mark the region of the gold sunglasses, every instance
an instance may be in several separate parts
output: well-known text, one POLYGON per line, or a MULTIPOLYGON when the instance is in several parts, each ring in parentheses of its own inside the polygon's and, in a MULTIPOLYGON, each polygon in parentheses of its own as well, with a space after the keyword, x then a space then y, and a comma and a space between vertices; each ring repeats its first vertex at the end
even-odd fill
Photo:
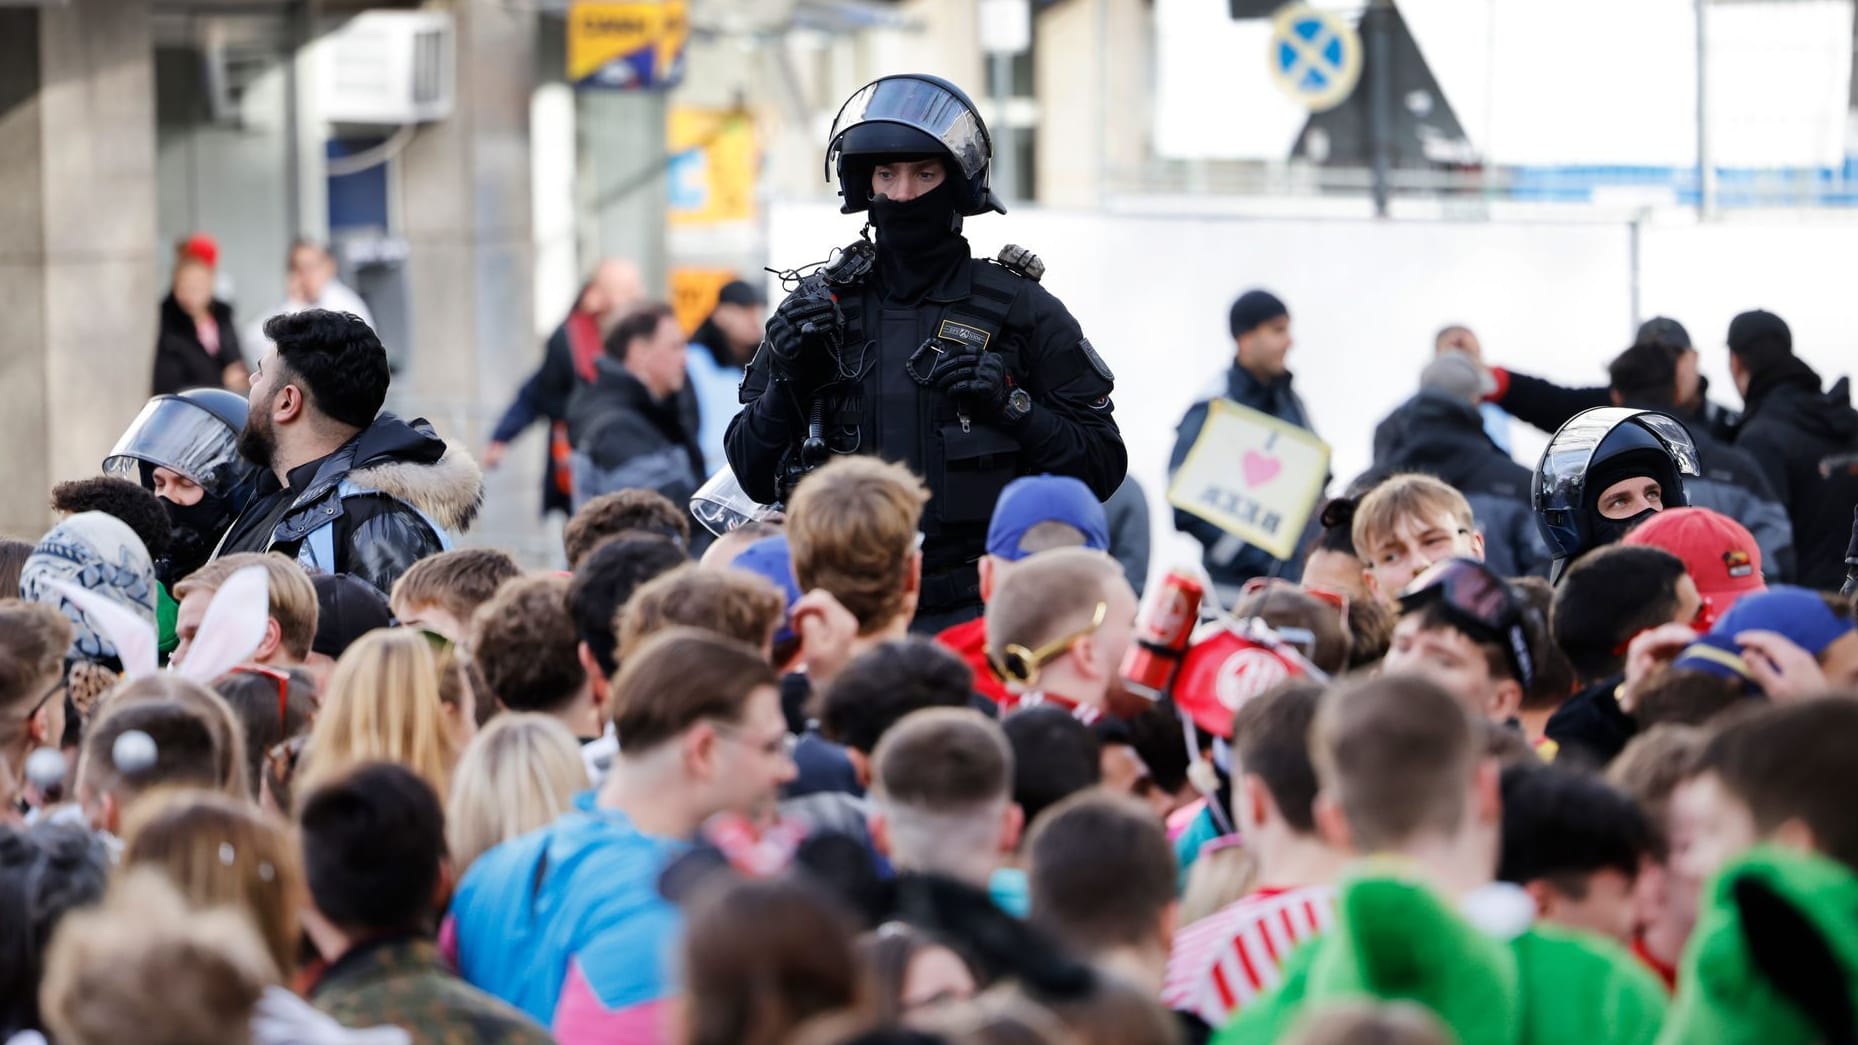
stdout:
POLYGON ((1107 615, 1107 602, 1099 601, 1096 605, 1090 624, 1082 629, 1035 649, 1030 649, 1020 644, 1009 644, 1000 657, 989 655, 989 661, 995 676, 1002 681, 1027 686, 1035 685, 1044 665, 1069 650, 1076 642, 1091 635, 1101 627, 1107 615))

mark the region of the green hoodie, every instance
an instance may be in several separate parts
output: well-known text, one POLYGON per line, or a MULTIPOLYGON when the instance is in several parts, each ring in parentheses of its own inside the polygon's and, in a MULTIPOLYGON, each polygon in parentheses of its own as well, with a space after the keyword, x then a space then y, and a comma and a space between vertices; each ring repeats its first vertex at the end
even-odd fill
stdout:
POLYGON ((1435 1013, 1465 1045, 1647 1045, 1656 1039, 1665 1004, 1665 992, 1653 976, 1622 950, 1596 938, 1548 927, 1530 926, 1534 908, 1514 887, 1487 887, 1468 902, 1465 910, 1492 929, 1482 930, 1422 884, 1385 874, 1379 867, 1374 875, 1346 881, 1338 895, 1335 927, 1288 958, 1279 990, 1246 1008, 1215 1039, 1216 1045, 1275 1042, 1296 1026, 1302 1016, 1323 1003, 1350 998, 1414 1001, 1435 1013))
POLYGON ((1763 846, 1724 868, 1706 889, 1703 910, 1684 956, 1677 997, 1660 1045, 1788 1045, 1853 1040, 1858 1002, 1858 877, 1843 865, 1824 857, 1763 846))

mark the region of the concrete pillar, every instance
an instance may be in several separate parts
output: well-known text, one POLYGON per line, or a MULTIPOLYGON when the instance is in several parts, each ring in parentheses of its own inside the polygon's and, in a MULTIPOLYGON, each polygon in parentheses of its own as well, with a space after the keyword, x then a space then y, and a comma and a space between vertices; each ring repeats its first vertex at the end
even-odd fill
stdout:
POLYGON ((658 298, 666 297, 668 262, 666 239, 668 188, 665 169, 667 101, 665 93, 652 91, 581 90, 576 95, 576 129, 578 144, 582 259, 585 269, 604 256, 627 257, 640 265, 649 295, 658 298))
POLYGON ((7 494, 0 498, 0 531, 35 540, 49 523, 48 490, 56 481, 98 474, 100 461, 148 395, 157 318, 159 252, 155 231, 155 165, 152 56, 146 0, 72 0, 40 8, 0 8, 0 314, 9 317, 0 326, 0 453, 4 453, 7 494))
MULTIPOLYGON (((398 161, 401 230, 408 244, 407 278, 412 331, 406 367, 396 377, 389 403, 404 413, 428 416, 446 439, 480 452, 500 411, 541 357, 534 331, 532 212, 529 117, 536 61, 536 14, 530 7, 493 0, 455 0, 450 6, 457 19, 457 97, 451 117, 420 129, 398 161)), ((490 475, 485 508, 471 540, 505 547, 534 559, 550 551, 537 525, 541 450, 514 449, 502 469, 490 475)))
POLYGON ((1146 131, 1150 121, 1152 33, 1150 5, 1139 0, 1081 0, 1044 9, 1035 15, 1034 89, 1041 111, 1036 133, 1035 196, 1043 206, 1063 208, 1096 208, 1116 180, 1116 169, 1136 173, 1152 152, 1146 131))

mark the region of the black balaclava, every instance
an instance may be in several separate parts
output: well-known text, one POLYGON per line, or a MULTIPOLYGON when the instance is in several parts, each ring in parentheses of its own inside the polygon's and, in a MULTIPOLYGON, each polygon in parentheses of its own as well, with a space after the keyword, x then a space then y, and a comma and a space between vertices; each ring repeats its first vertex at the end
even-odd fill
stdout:
POLYGON ((194 505, 182 505, 162 498, 161 503, 170 521, 172 537, 167 556, 155 565, 158 578, 169 588, 205 564, 232 521, 233 514, 226 500, 204 492, 202 500, 194 505))
POLYGON ((1584 480, 1583 507, 1589 518, 1589 550, 1616 543, 1634 528, 1661 510, 1649 507, 1626 519, 1612 519, 1601 514, 1598 506, 1601 495, 1611 486, 1626 479, 1643 477, 1657 480, 1665 496, 1671 496, 1674 470, 1668 457, 1655 450, 1643 449, 1620 454, 1592 467, 1584 480))
POLYGON ((898 299, 912 304, 943 279, 950 267, 968 257, 968 245, 960 233, 956 186, 952 177, 945 177, 941 185, 907 202, 896 202, 883 195, 873 195, 870 205, 870 221, 877 230, 876 268, 885 288, 898 299))

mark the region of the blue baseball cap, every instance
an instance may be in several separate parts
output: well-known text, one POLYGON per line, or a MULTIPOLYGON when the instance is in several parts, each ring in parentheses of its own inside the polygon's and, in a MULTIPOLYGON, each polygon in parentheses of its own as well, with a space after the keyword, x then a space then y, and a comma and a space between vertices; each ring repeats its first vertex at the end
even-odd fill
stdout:
POLYGON ((1724 637, 1732 642, 1737 634, 1747 631, 1762 630, 1778 633, 1817 658, 1834 642, 1858 628, 1851 620, 1836 613, 1817 592, 1798 587, 1774 586, 1763 592, 1744 596, 1711 628, 1711 635, 1724 637))
POLYGON ((1672 664, 1673 669, 1696 671, 1737 683, 1745 693, 1757 693, 1759 689, 1738 646, 1731 636, 1712 633, 1701 636, 1679 654, 1672 664))
POLYGON ((791 620, 794 607, 802 595, 793 574, 789 544, 786 535, 775 535, 757 541, 742 550, 730 563, 730 567, 755 574, 771 582, 782 594, 785 600, 785 609, 782 622, 774 636, 774 643, 779 644, 793 637, 791 620))
POLYGON ((1041 523, 1055 522, 1072 526, 1084 535, 1084 548, 1107 552, 1110 543, 1108 521, 1102 505, 1083 481, 1067 476, 1039 475, 1019 478, 1008 484, 998 497, 985 542, 987 554, 1009 561, 1019 561, 1032 553, 1019 547, 1026 533, 1041 523))

